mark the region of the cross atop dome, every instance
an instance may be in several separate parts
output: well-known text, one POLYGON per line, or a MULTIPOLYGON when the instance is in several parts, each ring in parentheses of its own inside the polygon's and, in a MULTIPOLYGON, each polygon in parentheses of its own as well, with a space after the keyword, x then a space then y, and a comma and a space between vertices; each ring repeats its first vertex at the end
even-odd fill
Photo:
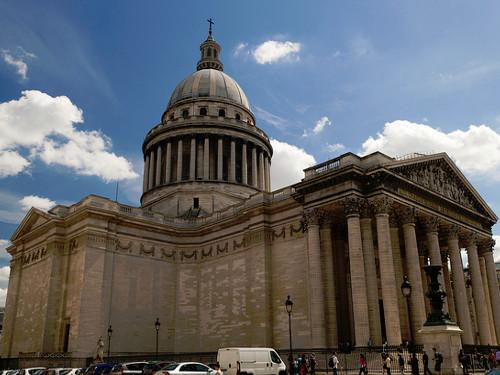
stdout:
POLYGON ((207 38, 200 46, 201 58, 197 65, 197 70, 208 69, 214 69, 218 70, 223 71, 223 65, 219 59, 221 48, 219 44, 213 39, 212 34, 212 25, 216 23, 210 17, 207 21, 209 24, 209 34, 207 38))

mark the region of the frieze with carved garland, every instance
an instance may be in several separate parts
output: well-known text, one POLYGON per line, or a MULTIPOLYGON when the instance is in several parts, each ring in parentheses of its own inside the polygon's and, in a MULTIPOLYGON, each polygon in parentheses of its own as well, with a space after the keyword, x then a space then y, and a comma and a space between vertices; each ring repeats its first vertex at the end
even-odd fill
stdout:
POLYGON ((22 255, 22 266, 27 266, 37 262, 40 261, 46 257, 47 253, 47 247, 45 246, 41 246, 29 251, 26 253, 22 255))

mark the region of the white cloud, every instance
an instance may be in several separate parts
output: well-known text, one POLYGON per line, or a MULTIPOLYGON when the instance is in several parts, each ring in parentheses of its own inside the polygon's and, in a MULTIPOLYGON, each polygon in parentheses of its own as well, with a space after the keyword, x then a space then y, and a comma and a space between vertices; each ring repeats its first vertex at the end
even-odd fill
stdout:
POLYGON ((236 57, 241 55, 243 54, 247 54, 249 53, 247 47, 248 47, 248 43, 242 43, 244 42, 240 43, 235 47, 233 51, 233 55, 236 57))
POLYGON ((495 241, 494 254, 493 252, 495 262, 500 262, 500 235, 494 235, 492 236, 495 241))
POLYGON ((10 267, 8 266, 3 266, 5 267, 0 267, 0 307, 4 307, 5 305, 6 298, 7 294, 7 290, 10 272, 10 267))
POLYGON ((11 51, 7 49, 4 49, 1 51, 2 57, 5 63, 12 66, 16 69, 16 73, 20 76, 22 80, 27 80, 28 66, 26 60, 31 59, 37 57, 32 53, 25 51, 22 47, 18 47, 15 51, 11 51))
POLYGON ((467 130, 457 130, 447 133, 428 125, 414 123, 403 120, 398 120, 390 123, 386 123, 382 132, 375 137, 369 137, 362 145, 362 154, 368 154, 378 150, 391 156, 398 156, 413 152, 427 153, 440 152, 446 152, 456 163, 461 170, 468 174, 500 180, 500 134, 486 125, 470 125, 467 130))
POLYGON ((7 294, 7 288, 0 288, 0 307, 5 307, 6 300, 7 294))
POLYGON ((287 127, 286 126, 286 122, 287 120, 283 118, 273 114, 257 106, 255 106, 255 112, 256 116, 266 122, 280 130, 282 130, 287 127))
POLYGON ((335 144, 327 144, 326 148, 327 148, 328 151, 333 153, 341 150, 345 149, 345 146, 343 144, 337 143, 335 144))
POLYGON ((316 164, 314 157, 306 152, 305 150, 293 145, 273 139, 270 142, 273 148, 273 154, 271 168, 271 184, 273 190, 277 189, 299 182, 304 176, 303 169, 316 164))
POLYGON ((7 253, 6 249, 10 244, 10 240, 0 239, 0 259, 10 259, 10 254, 7 253))
POLYGON ((279 62, 284 61, 295 61, 299 60, 298 54, 303 46, 297 42, 286 41, 282 42, 282 41, 269 40, 259 45, 252 51, 252 55, 255 61, 259 64, 270 64, 279 62))
MULTIPOLYGON (((331 122, 327 116, 322 116, 316 123, 313 129, 312 130, 312 134, 317 135, 321 133, 324 129, 326 126, 330 126, 331 122)), ((304 130, 302 136, 303 137, 307 137, 311 135, 311 132, 307 130, 304 130)))
POLYGON ((59 165, 70 168, 80 175, 91 175, 101 177, 105 182, 133 178, 137 176, 128 160, 109 151, 112 146, 111 140, 99 131, 83 131, 75 129, 75 125, 83 123, 83 111, 73 104, 69 98, 65 96, 53 97, 45 93, 35 90, 23 91, 21 99, 8 102, 0 103, 0 177, 16 174, 28 167, 34 158, 39 158, 48 165, 59 165), (21 150, 29 150, 29 160, 21 155, 21 150))
POLYGON ((47 211, 56 205, 56 202, 44 197, 40 197, 35 195, 29 195, 31 196, 26 196, 20 200, 19 201, 21 207, 24 211, 28 211, 31 207, 34 207, 40 209, 44 211, 47 211))

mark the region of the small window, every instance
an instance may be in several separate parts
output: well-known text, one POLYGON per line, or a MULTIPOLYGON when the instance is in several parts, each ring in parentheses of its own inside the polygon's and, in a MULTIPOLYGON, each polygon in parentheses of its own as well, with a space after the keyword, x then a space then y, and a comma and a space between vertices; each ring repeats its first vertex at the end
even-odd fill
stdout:
POLYGON ((207 55, 209 57, 213 56, 212 55, 212 49, 210 48, 208 48, 207 55))
POLYGON ((239 113, 236 113, 235 118, 235 119, 239 121, 240 119, 241 121, 241 117, 239 113))
POLYGON ((171 113, 169 117, 170 120, 174 120, 174 113, 171 113))
POLYGON ((225 114, 225 110, 223 109, 219 109, 218 115, 219 117, 223 117, 227 116, 225 114))
POLYGON ((217 51, 218 50, 214 49, 214 57, 217 58, 217 51))
POLYGON ((207 108, 201 108, 200 111, 200 115, 202 116, 206 116, 207 114, 207 108))
POLYGON ((189 111, 186 109, 182 111, 182 116, 185 120, 189 115, 189 111))
POLYGON ((197 197, 193 198, 193 207, 194 209, 198 209, 199 207, 199 199, 200 198, 197 197))

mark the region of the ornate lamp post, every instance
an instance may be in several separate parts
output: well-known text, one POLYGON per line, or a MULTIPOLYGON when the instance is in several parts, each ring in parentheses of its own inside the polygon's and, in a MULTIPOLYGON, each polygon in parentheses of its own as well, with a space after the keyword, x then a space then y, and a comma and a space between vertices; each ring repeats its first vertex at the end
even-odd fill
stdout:
POLYGON ((112 327, 110 324, 107 331, 108 337, 108 346, 107 351, 108 363, 110 359, 110 354, 111 342, 112 334, 113 332, 112 327))
POLYGON ((289 375, 293 375, 293 361, 292 340, 291 319, 292 307, 293 309, 293 303, 288 294, 287 299, 285 302, 285 307, 288 314, 289 326, 289 375))
POLYGON ((456 325, 455 321, 452 321, 448 313, 443 313, 444 298, 446 297, 446 293, 441 288, 438 278, 442 267, 438 265, 428 265, 423 267, 424 270, 429 278, 429 286, 427 294, 426 294, 430 301, 431 307, 431 311, 428 316, 424 326, 447 325, 456 325))
POLYGON ((402 294, 406 301, 408 314, 408 320, 409 324, 408 335, 410 346, 410 353, 411 351, 413 338, 412 337, 412 326, 411 315, 409 299, 411 295, 411 291, 412 287, 410 282, 409 281, 407 276, 404 276, 404 279, 401 285, 401 290, 402 294))
POLYGON ((158 342, 160 326, 161 325, 159 319, 160 318, 157 318, 154 324, 155 325, 156 335, 156 360, 158 360, 158 342))

